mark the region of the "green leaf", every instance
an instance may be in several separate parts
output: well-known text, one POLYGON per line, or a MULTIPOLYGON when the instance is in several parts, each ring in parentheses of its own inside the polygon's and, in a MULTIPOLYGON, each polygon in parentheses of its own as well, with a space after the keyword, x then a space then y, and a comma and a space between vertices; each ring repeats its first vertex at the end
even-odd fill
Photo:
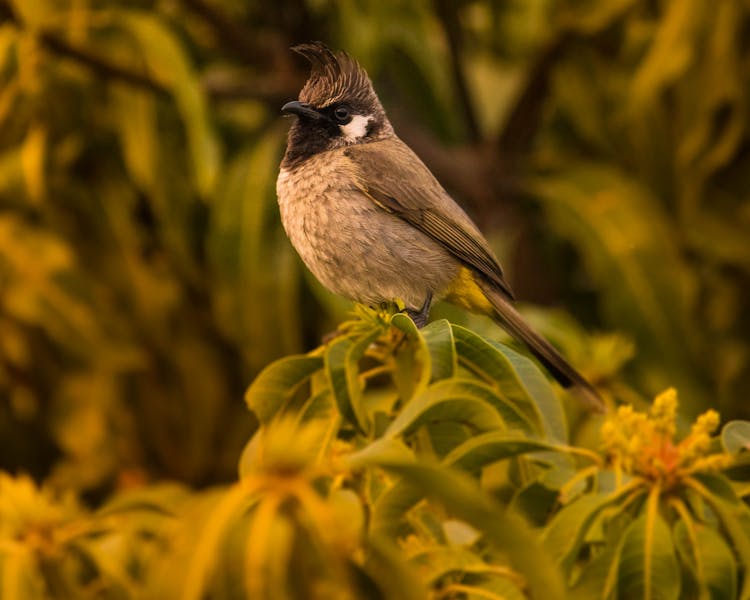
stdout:
POLYGON ((378 326, 363 334, 343 336, 333 341, 325 351, 325 368, 331 390, 341 414, 362 433, 368 431, 370 426, 369 420, 364 410, 362 396, 362 384, 359 377, 359 362, 367 349, 383 332, 378 326))
POLYGON ((483 534, 488 541, 506 553, 512 565, 524 575, 532 596, 551 600, 564 597, 564 587, 558 571, 526 523, 516 515, 504 510, 488 495, 479 488, 474 480, 460 472, 437 466, 410 462, 383 460, 373 464, 401 477, 425 496, 442 503, 449 513, 472 526, 483 534))
POLYGON ((395 537, 402 526, 407 513, 424 497, 419 488, 402 479, 378 496, 372 507, 372 512, 370 528, 374 532, 389 537, 395 537))
MULTIPOLYGON (((463 574, 472 573, 480 573, 488 571, 488 566, 481 556, 468 548, 472 543, 459 545, 436 543, 422 549, 410 559, 416 565, 429 585, 435 585, 443 577, 459 571, 463 574)), ((475 539, 477 535, 476 531, 463 523, 454 521, 453 523, 459 524, 465 528, 471 539, 475 539)))
POLYGON ((410 462, 415 460, 413 452, 401 441, 397 439, 384 437, 378 439, 360 450, 349 455, 346 460, 349 467, 354 470, 365 468, 373 464, 377 464, 393 462, 410 462))
MULTIPOLYGON (((729 483, 723 476, 705 475, 695 476, 687 481, 688 486, 697 492, 701 497, 712 509, 723 526, 723 530, 730 541, 741 565, 750 565, 750 512, 745 504, 735 496, 729 483)), ((739 595, 742 599, 750 598, 750 577, 745 576, 739 595)))
POLYGON ((737 495, 731 481, 725 476, 718 473, 695 473, 689 481, 699 482, 705 489, 707 493, 723 501, 728 505, 734 506, 738 509, 744 506, 737 495))
POLYGON ((291 398, 299 387, 324 365, 323 357, 313 356, 291 356, 276 361, 264 369, 251 384, 245 395, 245 401, 250 409, 254 412, 262 424, 268 423, 273 417, 291 398))
POLYGON ((439 421, 453 421, 469 426, 476 432, 504 429, 505 425, 498 411, 488 400, 489 396, 487 391, 473 381, 454 378, 437 382, 429 387, 420 395, 409 402, 388 428, 384 435, 390 437, 409 434, 423 424, 439 421))
POLYGON ((543 539, 546 548, 563 566, 566 571, 571 569, 577 559, 590 528, 603 509, 617 502, 619 494, 587 494, 578 498, 564 507, 555 515, 545 529, 543 539))
POLYGON ((411 318, 401 312, 392 316, 391 325, 405 333, 411 345, 415 345, 413 349, 405 345, 400 345, 395 355, 396 361, 396 371, 393 375, 403 401, 408 402, 413 396, 422 392, 430 382, 432 369, 430 353, 425 340, 411 318))
POLYGON ((449 322, 444 319, 440 319, 429 324, 421 330, 422 336, 426 344, 430 354, 432 367, 431 372, 431 382, 442 379, 453 377, 456 372, 457 366, 457 358, 452 328, 449 322))
POLYGON ((509 350, 500 350, 493 344, 467 329, 453 324, 453 330, 459 363, 490 383, 496 385, 501 396, 506 399, 524 413, 528 420, 536 425, 539 432, 555 441, 565 444, 567 437, 562 410, 555 399, 550 406, 548 393, 545 389, 550 387, 540 372, 538 378, 532 374, 538 370, 532 362, 509 350), (538 394, 545 408, 551 413, 545 416, 533 393, 538 394), (532 388, 527 388, 527 382, 532 388))
POLYGON ((419 434, 415 440, 417 449, 422 453, 438 460, 442 460, 450 451, 476 434, 468 428, 462 423, 454 421, 432 421, 419 430, 419 434))
POLYGON ((562 405, 555 394, 548 380, 532 360, 499 343, 491 341, 492 345, 498 350, 503 353, 513 366, 524 387, 536 405, 541 418, 545 434, 548 438, 562 444, 567 443, 568 438, 567 423, 562 405))
POLYGON ((404 560, 403 555, 398 548, 388 537, 377 534, 371 534, 363 541, 364 559, 364 568, 382 592, 382 597, 391 600, 410 600, 428 597, 422 581, 412 566, 404 560))
POLYGON ((614 597, 613 592, 622 546, 622 538, 609 539, 604 547, 597 550, 592 560, 587 563, 572 588, 569 597, 573 599, 600 600, 610 600, 614 597))
MULTIPOLYGON (((401 480, 388 488, 378 496, 373 503, 370 530, 377 536, 383 536, 387 538, 395 536, 406 514, 421 499, 422 494, 406 480, 401 480)), ((380 438, 347 458, 347 464, 352 470, 363 469, 374 464, 389 463, 403 463, 415 461, 414 454, 404 443, 397 439, 389 438, 380 438)))
POLYGON ((330 389, 327 388, 320 391, 316 394, 311 395, 300 408, 298 414, 299 422, 302 423, 315 419, 329 419, 334 413, 337 414, 336 410, 330 389))
POLYGON ((737 587, 737 568, 734 555, 722 536, 715 530, 705 524, 680 520, 674 528, 674 535, 675 545, 682 562, 689 568, 700 591, 701 597, 716 600, 736 597, 737 587))
POLYGON ((743 450, 750 450, 750 421, 734 420, 729 422, 722 428, 721 435, 721 441, 725 451, 731 454, 737 453, 743 450))
POLYGON ((452 450, 445 458, 443 463, 470 472, 498 461, 515 456, 549 450, 559 452, 559 448, 552 444, 511 435, 503 431, 491 431, 471 438, 452 450))
POLYGON ((467 600, 526 600, 528 597, 524 592, 519 583, 515 582, 503 577, 496 576, 494 577, 471 577, 472 582, 471 585, 467 585, 463 591, 467 594, 467 600))
POLYGON ((680 570, 675 555, 670 529, 659 513, 657 505, 654 510, 647 510, 631 523, 625 533, 618 570, 618 596, 624 598, 637 598, 645 600, 676 600, 680 598, 680 570))

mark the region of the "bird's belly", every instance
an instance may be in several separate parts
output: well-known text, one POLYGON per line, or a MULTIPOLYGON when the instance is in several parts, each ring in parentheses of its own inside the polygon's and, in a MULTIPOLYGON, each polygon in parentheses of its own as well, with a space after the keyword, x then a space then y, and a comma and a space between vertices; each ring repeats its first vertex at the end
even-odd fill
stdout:
POLYGON ((420 308, 429 294, 439 297, 458 272, 459 262, 438 243, 401 219, 381 209, 357 190, 336 185, 336 178, 317 178, 317 185, 307 180, 292 182, 282 174, 277 185, 282 222, 293 245, 310 271, 331 291, 359 302, 371 304, 402 299, 408 308, 420 308))

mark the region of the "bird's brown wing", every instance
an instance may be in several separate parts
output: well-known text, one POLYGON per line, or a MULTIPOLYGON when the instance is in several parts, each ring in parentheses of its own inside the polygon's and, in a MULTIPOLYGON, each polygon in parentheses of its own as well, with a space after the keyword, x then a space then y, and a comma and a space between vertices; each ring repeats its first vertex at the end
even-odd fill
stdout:
POLYGON ((503 275, 502 269, 484 237, 464 211, 457 205, 418 157, 399 138, 391 138, 387 140, 351 146, 345 149, 344 153, 354 164, 354 169, 358 176, 357 187, 375 203, 383 209, 406 221, 441 244, 461 261, 478 272, 497 286, 512 299, 513 294, 503 275))

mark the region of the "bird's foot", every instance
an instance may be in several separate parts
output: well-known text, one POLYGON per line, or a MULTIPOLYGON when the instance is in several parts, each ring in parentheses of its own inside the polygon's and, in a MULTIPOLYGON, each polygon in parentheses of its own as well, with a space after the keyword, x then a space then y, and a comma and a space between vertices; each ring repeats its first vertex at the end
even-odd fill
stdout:
POLYGON ((428 294, 422 307, 416 310, 408 308, 405 309, 406 314, 410 317, 418 328, 424 327, 427 323, 429 316, 433 295, 431 291, 428 294))

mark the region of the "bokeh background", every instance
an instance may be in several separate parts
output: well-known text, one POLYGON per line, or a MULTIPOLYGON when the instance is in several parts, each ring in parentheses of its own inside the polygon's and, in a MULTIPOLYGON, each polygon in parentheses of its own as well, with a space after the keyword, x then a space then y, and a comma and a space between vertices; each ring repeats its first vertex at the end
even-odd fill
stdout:
MULTIPOLYGON (((167 478, 199 486, 234 478, 239 451, 255 426, 241 399, 254 374, 276 357, 313 348, 346 314, 349 304, 324 292, 306 273, 280 228, 273 188, 289 124, 278 108, 298 94, 308 68, 288 47, 315 39, 346 50, 368 69, 397 130, 487 233, 531 319, 593 380, 623 400, 647 399, 670 384, 678 388, 687 417, 711 405, 726 418, 749 417, 750 263, 750 150, 748 114, 750 85, 750 5, 740 0, 499 0, 495 1, 445 0, 0 0, 0 469, 28 472, 96 497, 116 488, 167 478)), ((503 333, 486 321, 440 306, 436 312, 500 338, 503 333)))

